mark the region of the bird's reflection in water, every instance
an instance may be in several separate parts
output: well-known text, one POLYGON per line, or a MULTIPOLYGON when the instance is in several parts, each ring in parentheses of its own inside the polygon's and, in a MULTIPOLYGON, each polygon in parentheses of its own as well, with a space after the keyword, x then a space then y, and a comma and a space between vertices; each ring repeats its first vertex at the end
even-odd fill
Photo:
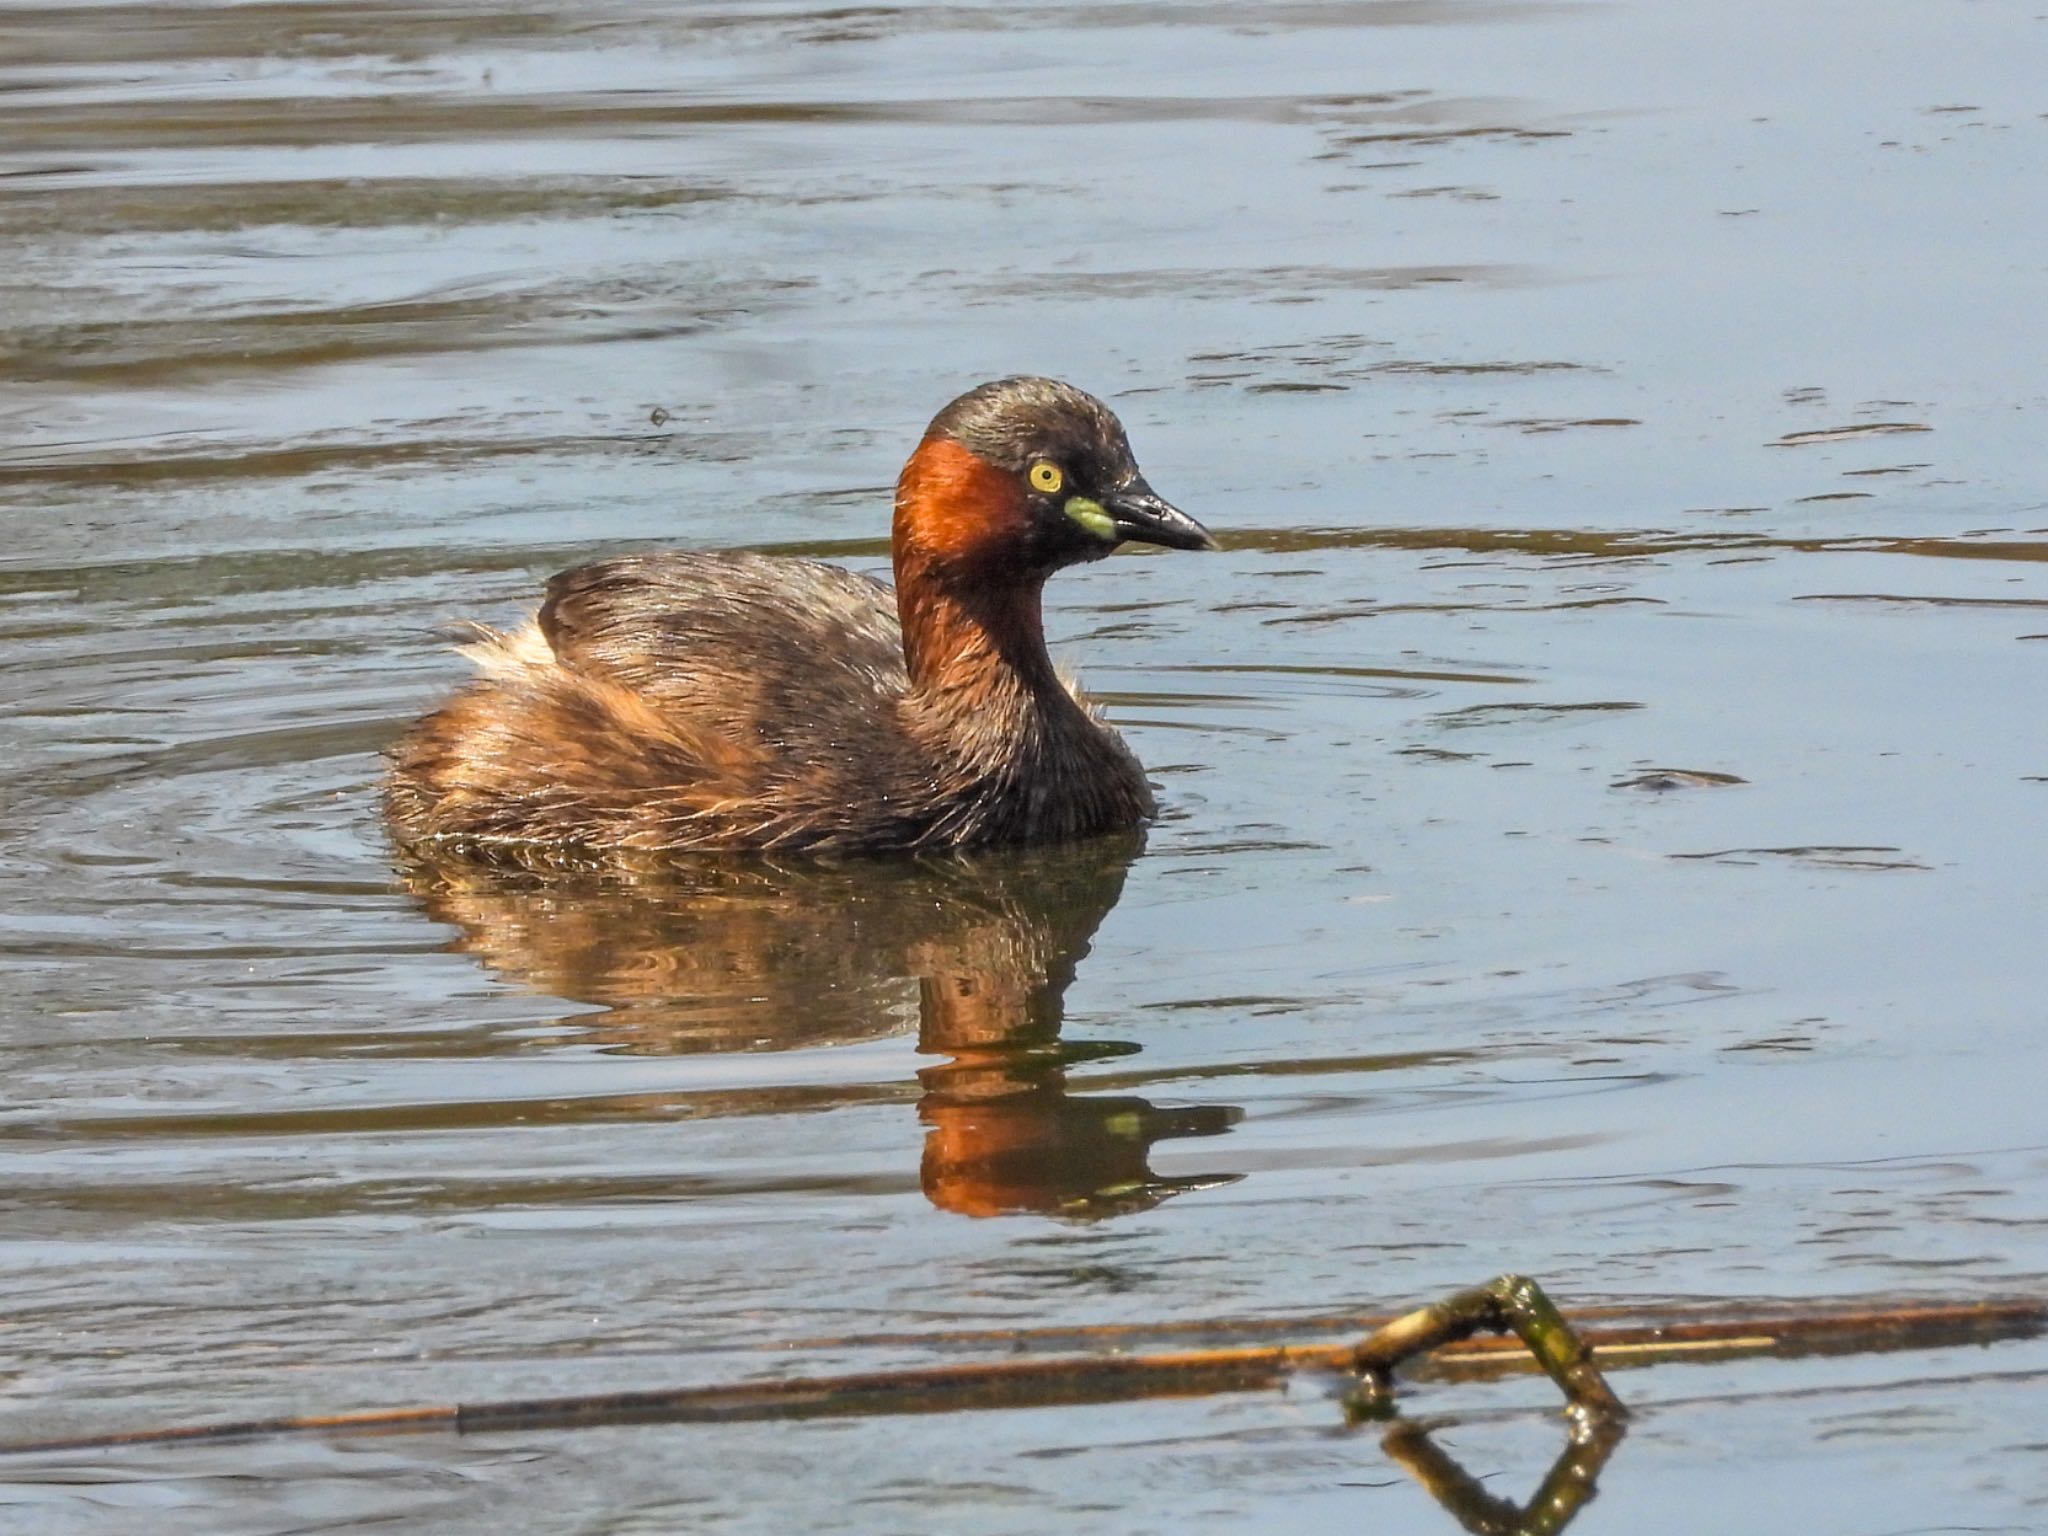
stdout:
POLYGON ((950 1059, 920 1070, 919 1116, 928 1129, 922 1168, 923 1190, 939 1208, 975 1216, 1032 1210, 1083 1219, 1145 1209, 1181 1191, 1229 1178, 1163 1178, 1150 1171, 1149 1150, 1160 1139, 1222 1133, 1239 1117, 1233 1106, 1162 1108, 1138 1097, 1070 1093, 1066 1073, 1075 1062, 1134 1053, 1135 1044, 1062 1042, 1063 998, 1099 924, 1115 904, 1142 840, 1132 835, 1055 848, 836 863, 779 864, 763 859, 710 859, 621 882, 412 861, 403 878, 433 917, 463 930, 455 945, 526 988, 609 1009, 589 1022, 589 1034, 625 1050, 663 1054, 831 1046, 916 1028, 921 1052, 950 1059))

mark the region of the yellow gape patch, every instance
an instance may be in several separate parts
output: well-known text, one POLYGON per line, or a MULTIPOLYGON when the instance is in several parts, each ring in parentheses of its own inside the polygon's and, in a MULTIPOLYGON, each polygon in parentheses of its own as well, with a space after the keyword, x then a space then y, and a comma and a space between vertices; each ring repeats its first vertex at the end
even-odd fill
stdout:
POLYGON ((1117 537, 1114 521, 1099 502, 1079 496, 1068 499, 1064 506, 1065 514, 1074 522, 1091 534, 1105 541, 1114 541, 1117 537))

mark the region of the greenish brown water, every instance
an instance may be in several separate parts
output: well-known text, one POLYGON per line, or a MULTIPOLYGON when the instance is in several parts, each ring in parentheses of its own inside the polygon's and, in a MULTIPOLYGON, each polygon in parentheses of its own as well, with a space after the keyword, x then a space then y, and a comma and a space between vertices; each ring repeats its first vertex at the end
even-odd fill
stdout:
MULTIPOLYGON (((2048 1291, 2042 992, 2048 810, 2048 346, 2048 22, 2022 4, 1136 3, 1099 6, 0 6, 0 1438, 429 1400, 593 1391, 929 1360, 906 1333, 1399 1306, 1513 1267, 1578 1303, 2048 1291), (1144 844, 930 865, 700 868, 639 896, 399 876, 375 822, 378 749, 462 674, 442 628, 516 616, 548 572, 593 553, 662 544, 817 552, 879 570, 895 467, 933 409, 984 376, 1057 372, 1114 401, 1156 486, 1224 536, 1220 556, 1117 557, 1052 585, 1047 629, 1148 762, 1166 811, 1144 844)), ((319 1442, 0 1463, 0 1526, 22 1532, 1457 1529, 1321 1392, 882 1422, 319 1442)), ((2042 1345, 1635 1373, 1616 1383, 1645 1412, 1574 1532, 2035 1530, 2048 1506, 2042 1345)), ((1418 1393, 1493 1490, 1532 1488, 1557 1448, 1544 1390, 1512 1383, 1418 1393)))

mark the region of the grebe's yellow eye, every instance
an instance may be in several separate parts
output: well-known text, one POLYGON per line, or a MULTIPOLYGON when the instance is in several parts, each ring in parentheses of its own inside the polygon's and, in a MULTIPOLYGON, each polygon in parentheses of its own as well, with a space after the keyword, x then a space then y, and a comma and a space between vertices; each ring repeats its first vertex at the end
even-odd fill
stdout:
POLYGON ((1031 485, 1038 491, 1049 494, 1059 492, 1064 482, 1062 471, 1050 462, 1041 460, 1031 465, 1028 477, 1031 485))

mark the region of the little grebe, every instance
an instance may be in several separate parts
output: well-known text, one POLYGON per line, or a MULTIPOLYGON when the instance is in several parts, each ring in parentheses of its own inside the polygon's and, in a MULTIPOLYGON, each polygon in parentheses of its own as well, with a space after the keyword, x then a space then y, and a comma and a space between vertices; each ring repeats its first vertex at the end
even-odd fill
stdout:
POLYGON ((535 623, 464 647, 484 676, 415 727, 395 748, 386 810, 401 845, 529 866, 640 863, 645 856, 692 849, 880 850, 1059 841, 1135 826, 1153 813, 1152 795, 1136 757, 1055 672, 1042 635, 1041 586, 1055 569, 1103 556, 1127 539, 1187 550, 1215 547, 1205 528, 1157 496, 1140 475, 1119 422, 1105 405, 1063 382, 1025 377, 986 383, 949 404, 934 420, 898 479, 892 543, 896 590, 821 562, 738 553, 662 553, 607 560, 553 577, 535 623))

